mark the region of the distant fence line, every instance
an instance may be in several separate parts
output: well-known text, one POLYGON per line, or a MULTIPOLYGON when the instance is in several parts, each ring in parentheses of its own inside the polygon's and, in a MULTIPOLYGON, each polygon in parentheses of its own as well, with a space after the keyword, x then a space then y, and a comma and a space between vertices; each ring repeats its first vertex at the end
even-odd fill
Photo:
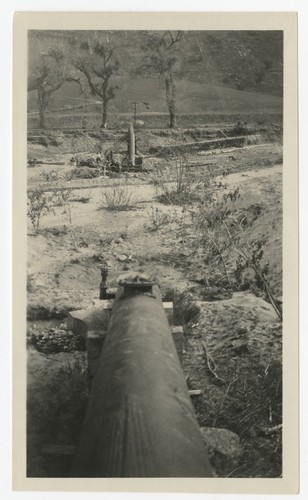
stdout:
MULTIPOLYGON (((234 123, 238 121, 251 122, 255 122, 260 125, 274 122, 282 125, 282 113, 232 113, 227 116, 217 113, 204 113, 200 114, 178 114, 177 119, 179 127, 194 128, 209 125, 216 123, 221 126, 224 123, 234 123)), ((47 131, 79 131, 83 130, 88 132, 100 130, 101 117, 97 115, 87 117, 80 115, 81 116, 47 117, 47 131)), ((138 119, 144 121, 145 128, 168 129, 169 127, 167 114, 161 113, 162 114, 138 115, 138 119)), ((130 117, 126 115, 118 115, 110 114, 108 130, 117 130, 126 129, 130 117)), ((38 118, 32 115, 28 117, 28 132, 42 130, 39 126, 38 118)))

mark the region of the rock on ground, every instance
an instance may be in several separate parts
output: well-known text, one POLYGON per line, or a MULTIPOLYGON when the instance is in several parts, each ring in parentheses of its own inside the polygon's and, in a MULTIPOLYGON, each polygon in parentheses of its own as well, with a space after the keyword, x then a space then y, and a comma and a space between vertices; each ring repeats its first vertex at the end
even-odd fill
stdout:
POLYGON ((217 465, 219 461, 224 461, 224 465, 232 468, 237 466, 240 457, 242 453, 242 449, 239 436, 227 429, 205 427, 201 427, 201 432, 204 442, 207 447, 209 458, 213 466, 217 465))

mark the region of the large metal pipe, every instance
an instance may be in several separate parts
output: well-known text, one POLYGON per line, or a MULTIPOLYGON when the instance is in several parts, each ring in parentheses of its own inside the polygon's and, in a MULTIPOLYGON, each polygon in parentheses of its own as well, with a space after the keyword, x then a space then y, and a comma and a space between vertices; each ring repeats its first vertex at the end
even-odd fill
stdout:
POLYGON ((207 453, 192 406, 167 319, 157 287, 151 291, 151 287, 140 293, 136 290, 125 292, 115 301, 107 335, 101 354, 99 365, 94 381, 80 441, 75 454, 72 473, 74 477, 211 477, 213 474, 207 458, 207 453))

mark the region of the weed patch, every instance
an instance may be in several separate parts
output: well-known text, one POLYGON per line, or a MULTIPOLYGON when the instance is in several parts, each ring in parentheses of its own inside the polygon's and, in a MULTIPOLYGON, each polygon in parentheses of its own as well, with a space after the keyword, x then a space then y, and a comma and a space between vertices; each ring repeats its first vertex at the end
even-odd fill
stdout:
POLYGON ((152 182, 156 189, 157 200, 161 203, 175 205, 186 205, 198 200, 199 199, 197 190, 201 180, 197 178, 193 174, 192 170, 189 166, 184 155, 180 155, 176 160, 173 166, 168 171, 160 167, 157 167, 155 175, 152 182))
POLYGON ((162 228, 168 224, 172 221, 172 217, 167 213, 157 207, 155 207, 151 206, 150 210, 148 213, 148 222, 144 224, 145 229, 149 231, 149 232, 153 232, 157 231, 162 228))
POLYGON ((28 347, 31 347, 44 354, 55 354, 61 352, 66 352, 85 351, 85 343, 83 339, 75 335, 67 329, 65 325, 61 324, 60 327, 53 327, 47 330, 41 330, 33 327, 28 333, 27 340, 28 347))
POLYGON ((36 189, 32 191, 27 193, 28 201, 28 207, 27 214, 30 219, 34 229, 36 233, 38 233, 40 224, 41 218, 47 215, 52 209, 52 205, 50 197, 40 188, 36 188, 36 189))
POLYGON ((255 292, 255 288, 264 293, 267 299, 272 305, 278 316, 282 320, 282 312, 279 304, 273 295, 270 284, 269 275, 269 262, 264 260, 264 250, 266 243, 266 239, 260 237, 255 239, 250 236, 255 221, 263 214, 264 208, 262 204, 253 204, 245 208, 241 208, 237 205, 241 195, 238 188, 231 191, 223 192, 223 195, 212 199, 210 204, 200 204, 194 215, 194 223, 199 236, 197 243, 198 250, 201 255, 206 268, 204 272, 204 280, 207 286, 220 285, 242 290, 249 288, 255 292))
POLYGON ((122 184, 114 183, 111 187, 106 189, 102 190, 102 199, 104 204, 103 207, 111 211, 123 211, 132 209, 136 203, 136 199, 134 198, 132 193, 130 192, 127 184, 122 184))

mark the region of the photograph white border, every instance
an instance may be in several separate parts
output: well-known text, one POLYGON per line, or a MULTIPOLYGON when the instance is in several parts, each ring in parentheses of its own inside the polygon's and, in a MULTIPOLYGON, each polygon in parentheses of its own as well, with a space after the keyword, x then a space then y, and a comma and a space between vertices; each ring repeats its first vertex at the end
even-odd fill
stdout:
MULTIPOLYGON (((287 10, 293 10, 291 11, 297 10, 295 4, 297 3, 298 5, 298 2, 279 2, 275 5, 277 10, 277 4, 279 4, 279 10, 284 10, 284 8, 287 10), (289 6, 285 7, 284 7, 287 3, 288 5, 289 6)), ((215 11, 219 10, 218 7, 218 3, 220 8, 224 4, 226 10, 231 10, 230 9, 230 3, 232 3, 233 10, 236 3, 238 6, 239 2, 215 2, 215 8, 214 9, 215 11), (226 3, 228 3, 229 8, 227 9, 226 7, 226 3)), ((89 1, 88 3, 87 1, 87 6, 86 10, 95 10, 95 7, 92 7, 92 5, 96 4, 96 10, 103 10, 103 2, 99 2, 99 6, 98 7, 98 2, 89 1)), ((261 5, 265 2, 260 1, 259 2, 253 2, 249 3, 250 9, 248 10, 253 10, 253 4, 255 4, 255 9, 260 10, 267 10, 266 8, 262 9, 263 5, 261 5), (256 9, 256 3, 259 5, 256 9)), ((29 7, 24 4, 28 3, 28 2, 16 2, 14 3, 19 4, 19 9, 13 7, 14 10, 25 10, 25 6, 26 6, 27 10, 31 10, 31 7, 29 7), (22 3, 22 9, 21 7, 21 3, 22 3)), ((210 10, 211 8, 209 5, 211 3, 212 5, 212 9, 213 11, 213 4, 214 2, 204 2, 202 4, 202 10, 210 10), (207 9, 204 8, 207 7, 207 9)), ((19 286, 22 290, 22 284, 23 286, 22 280, 17 279, 15 283, 13 283, 15 289, 19 286)), ((84 10, 86 9, 83 9, 77 5, 81 2, 76 1, 75 3, 74 1, 74 11, 79 11, 84 10)), ((9 196, 8 197, 2 197, 1 202, 5 201, 4 202, 6 208, 6 210, 8 206, 8 202, 7 198, 10 200, 9 196)), ((295 382, 295 387, 296 385, 297 371, 294 373, 293 371, 292 375, 293 385, 295 382)), ((297 241, 293 242, 293 246, 291 240, 290 242, 290 247, 288 248, 288 252, 290 251, 294 251, 294 244, 297 241)), ((56 1, 52 3, 52 10, 57 10, 57 4, 60 3, 56 1)), ((5 130, 6 134, 4 134, 4 137, 7 137, 9 143, 10 141, 10 135, 8 130, 5 130)), ((294 219, 292 215, 289 222, 289 225, 294 227, 294 219)), ((301 172, 301 179, 306 180, 307 178, 305 172, 301 172)), ((247 6, 248 8, 247 2, 244 8, 244 2, 240 2, 243 4, 242 5, 241 9, 247 11, 247 6)), ((189 11, 193 10, 193 7, 192 2, 189 6, 189 11)), ((294 348, 294 345, 291 345, 292 343, 292 339, 291 339, 290 346, 287 345, 288 348, 294 348)), ((7 402, 6 403, 10 400, 9 399, 6 394, 6 401, 5 399, 3 400, 7 402)), ((231 493, 232 488, 230 487, 229 487, 227 492, 231 493)), ((271 8, 268 1, 267 3, 266 1, 267 7, 271 8)), ((46 8, 46 4, 44 4, 44 11, 49 9, 46 8)), ((6 226, 5 230, 9 228, 9 224, 6 223, 7 228, 6 226)), ((156 8, 160 6, 156 2, 155 6, 156 8)), ((63 8, 63 4, 66 2, 62 2, 61 3, 62 10, 63 8)), ((8 176, 7 177, 9 181, 10 179, 10 172, 8 176)), ((7 93, 8 88, 7 85, 5 87, 7 93)), ((9 103, 6 100, 6 107, 8 108, 7 104, 9 103)), ((6 252, 5 256, 8 257, 8 252, 6 252)), ((10 340, 8 343, 9 349, 10 347, 10 340)), ((241 480, 238 480, 242 482, 246 480, 240 479, 241 480)), ((166 3, 164 1, 164 7, 166 7, 166 3)), ((240 10, 236 6, 235 10, 240 10)), ((22 250, 24 249, 20 248, 20 252, 24 251, 22 250)), ((274 493, 278 493, 278 491, 272 491, 274 493)), ((6 78, 5 83, 5 85, 7 83, 7 79, 6 78)), ((287 114, 285 111, 285 118, 287 118, 286 114, 287 114)), ((50 6, 51 2, 47 2, 50 6)), ((115 7, 115 2, 113 5, 114 9, 115 7)), ((36 9, 32 6, 32 10, 36 9)), ((290 181, 294 182, 294 178, 290 181)), ((63 9, 65 10, 72 10, 67 8, 68 9, 63 9)), ((82 492, 82 489, 77 490, 82 492)), ((2 401, 2 394, 1 396, 1 403, 2 401)), ((262 24, 262 29, 264 29, 263 25, 262 24)), ((5 365, 9 364, 10 363, 5 363, 5 365)), ((117 488, 118 492, 119 491, 121 490, 117 488)), ((143 10, 147 10, 144 7, 143 10)), ((161 11, 164 8, 160 8, 161 11)), ((305 414, 307 415, 307 409, 305 414)), ((219 481, 225 481, 220 479, 219 481)), ((152 488, 151 491, 155 491, 152 488)), ((190 488, 188 491, 192 491, 190 488)), ((267 491, 267 493, 270 493, 270 491, 267 491)), ((174 9, 168 9, 171 10, 176 10, 174 9)), ((250 29, 248 28, 244 27, 246 28, 244 29, 250 29)), ((296 75, 296 70, 295 72, 295 77, 296 75)), ((6 477, 6 482, 8 478, 6 477)), ((261 489, 259 491, 261 494, 261 489)), ((7 157, 10 158, 10 155, 7 157)), ((36 6, 37 10, 38 6, 36 6)), ((8 306, 7 310, 9 310, 8 306)), ((307 464, 307 460, 306 458, 306 462, 307 464)), ((286 126, 288 126, 287 123, 286 126)), ((56 497, 59 498, 59 496, 56 497)), ((76 498, 76 496, 73 497, 76 498)), ((35 2, 30 2, 33 3, 35 2)), ((12 14, 12 9, 11 12, 12 14)), ((16 155, 16 150, 15 153, 16 155)), ((7 180, 6 178, 5 181, 7 180)), ((10 234, 10 229, 9 232, 10 234)), ((87 496, 88 498, 88 493, 87 496)), ((9 190, 8 193, 9 194, 9 190)), ((9 306, 9 302, 8 305, 9 306)))

